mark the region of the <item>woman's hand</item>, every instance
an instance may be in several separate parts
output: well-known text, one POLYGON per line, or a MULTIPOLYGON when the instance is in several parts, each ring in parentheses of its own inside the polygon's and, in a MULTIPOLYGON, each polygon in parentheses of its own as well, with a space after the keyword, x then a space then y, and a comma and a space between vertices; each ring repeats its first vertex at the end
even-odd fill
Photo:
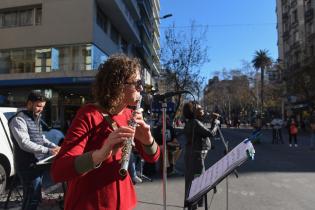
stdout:
POLYGON ((149 145, 153 142, 153 138, 151 134, 150 125, 149 125, 143 120, 143 116, 141 112, 136 112, 135 116, 134 117, 135 120, 138 125, 136 128, 135 134, 135 138, 141 142, 141 143, 145 145, 149 145))
POLYGON ((105 141, 103 145, 100 149, 93 152, 92 154, 92 158, 94 163, 97 164, 103 161, 108 158, 111 154, 115 154, 120 147, 122 147, 123 142, 128 139, 133 137, 135 134, 135 129, 132 128, 128 126, 122 126, 110 133, 108 137, 105 141))

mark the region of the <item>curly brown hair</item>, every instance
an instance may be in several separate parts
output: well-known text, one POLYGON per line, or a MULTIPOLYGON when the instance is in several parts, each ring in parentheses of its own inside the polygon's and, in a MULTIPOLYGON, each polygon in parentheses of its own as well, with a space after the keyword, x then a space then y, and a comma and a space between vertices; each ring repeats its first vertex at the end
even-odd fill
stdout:
POLYGON ((96 74, 94 85, 93 83, 92 91, 95 101, 100 105, 107 111, 112 114, 113 109, 119 104, 120 104, 124 96, 124 90, 123 92, 124 85, 127 81, 129 79, 135 76, 137 72, 141 70, 140 60, 136 58, 131 58, 123 54, 116 54, 111 56, 110 56, 108 60, 99 66, 97 76, 96 74))

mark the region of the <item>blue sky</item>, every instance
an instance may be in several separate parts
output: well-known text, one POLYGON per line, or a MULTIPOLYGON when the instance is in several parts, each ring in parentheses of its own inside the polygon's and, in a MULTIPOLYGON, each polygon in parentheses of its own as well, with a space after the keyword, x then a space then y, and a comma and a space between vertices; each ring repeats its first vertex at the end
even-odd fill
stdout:
POLYGON ((207 44, 209 47, 208 55, 209 53, 210 62, 204 65, 201 71, 203 76, 208 79, 212 77, 212 72, 222 70, 223 68, 230 69, 240 68, 243 60, 251 61, 256 50, 263 49, 267 49, 270 56, 276 60, 278 56, 277 45, 276 16, 275 10, 276 6, 275 0, 160 0, 161 12, 161 16, 170 13, 174 15, 167 19, 161 20, 161 42, 163 39, 163 32, 166 27, 175 23, 177 30, 185 30, 185 26, 189 26, 193 20, 199 25, 208 25, 208 31, 207 44))

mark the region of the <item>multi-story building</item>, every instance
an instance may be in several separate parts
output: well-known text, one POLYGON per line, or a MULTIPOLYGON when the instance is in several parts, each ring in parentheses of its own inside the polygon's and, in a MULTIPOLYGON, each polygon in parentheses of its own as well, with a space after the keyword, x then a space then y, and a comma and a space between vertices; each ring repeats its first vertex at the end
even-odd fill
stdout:
POLYGON ((159 0, 41 0, 1 0, 0 6, 0 106, 24 106, 26 95, 30 90, 37 89, 43 91, 50 99, 47 110, 47 116, 46 120, 64 127, 67 121, 82 104, 91 100, 91 92, 90 88, 100 63, 107 59, 112 53, 123 53, 133 56, 139 57, 142 61, 144 68, 143 76, 147 85, 155 84, 154 79, 159 73, 158 69, 159 59, 158 53, 159 49, 159 0))
POLYGON ((306 109, 310 108, 315 100, 315 53, 314 48, 315 44, 314 15, 315 0, 277 0, 277 16, 278 42, 279 60, 283 70, 283 77, 286 83, 286 91, 285 95, 286 103, 286 107, 289 112, 294 111, 298 114, 301 113, 299 109, 306 109))

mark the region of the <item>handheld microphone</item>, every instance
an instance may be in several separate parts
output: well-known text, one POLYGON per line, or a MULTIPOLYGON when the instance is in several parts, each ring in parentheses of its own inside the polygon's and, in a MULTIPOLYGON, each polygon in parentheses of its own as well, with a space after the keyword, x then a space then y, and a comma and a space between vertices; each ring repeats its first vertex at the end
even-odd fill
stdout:
POLYGON ((222 116, 218 113, 214 112, 211 114, 217 119, 221 117, 222 116))
POLYGON ((173 97, 173 96, 182 94, 187 93, 191 93, 188 91, 185 90, 181 91, 173 91, 167 92, 163 94, 159 94, 153 95, 153 99, 155 100, 162 101, 167 98, 173 97))

